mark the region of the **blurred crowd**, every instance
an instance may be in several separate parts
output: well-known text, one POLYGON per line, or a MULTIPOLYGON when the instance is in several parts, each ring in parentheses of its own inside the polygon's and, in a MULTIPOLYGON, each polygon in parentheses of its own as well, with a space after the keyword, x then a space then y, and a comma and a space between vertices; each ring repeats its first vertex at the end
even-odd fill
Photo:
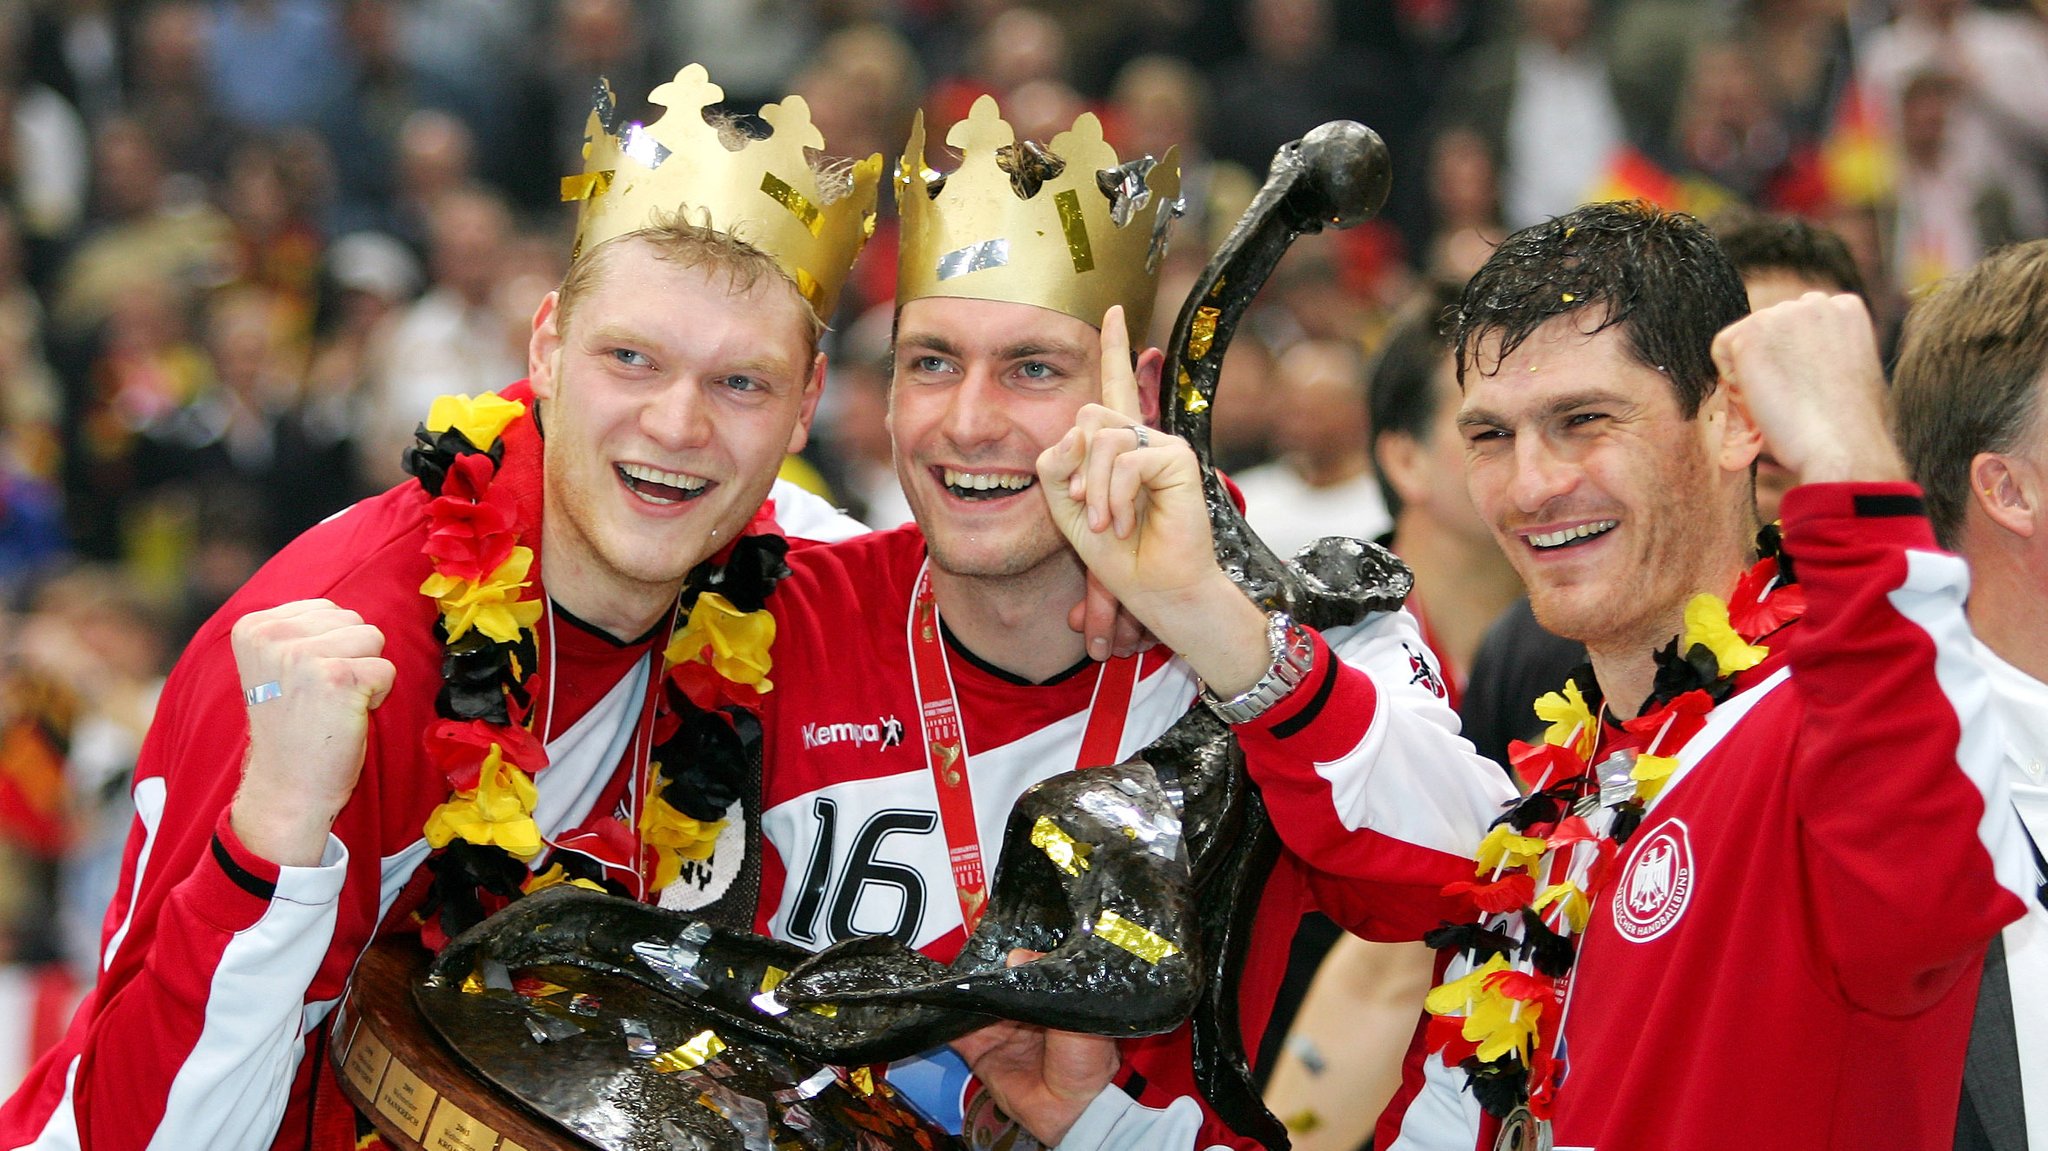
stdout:
MULTIPOLYGON (((1907 296, 2007 242, 2048 233, 2048 32, 2035 8, 1986 0, 584 0, 0 0, 0 966, 0 1015, 28 1021, 90 977, 98 927, 126 829, 125 781, 160 682, 184 637, 279 545, 324 516, 399 479, 398 455, 434 394, 491 390, 523 376, 530 317, 566 265, 572 210, 558 202, 559 177, 577 170, 595 79, 608 77, 634 119, 662 114, 633 100, 688 60, 706 61, 737 113, 799 92, 834 153, 896 157, 920 108, 935 142, 981 93, 995 93, 1020 135, 1045 141, 1091 110, 1124 156, 1179 147, 1187 209, 1169 256, 1153 342, 1163 344, 1188 286, 1251 197, 1275 147, 1332 118, 1363 120, 1388 141, 1397 177, 1381 219, 1296 245, 1233 346, 1215 424, 1218 455, 1251 495, 1255 524, 1283 549, 1320 534, 1381 535, 1404 499, 1375 475, 1365 374, 1397 316, 1463 282, 1505 232, 1595 198, 1642 197, 1708 217, 1790 213, 1843 237, 1881 324, 1893 328, 1907 296)), ((894 255, 887 202, 827 340, 833 374, 812 446, 790 471, 878 527, 906 519, 884 434, 894 255)), ((15 1082, 9 1049, 0 1054, 0 1093, 15 1082)))

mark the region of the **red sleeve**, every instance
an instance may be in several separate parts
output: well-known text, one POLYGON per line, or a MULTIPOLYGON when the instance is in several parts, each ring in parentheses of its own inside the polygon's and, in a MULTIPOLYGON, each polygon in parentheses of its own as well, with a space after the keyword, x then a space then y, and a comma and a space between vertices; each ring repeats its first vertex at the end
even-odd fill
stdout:
POLYGON ((2004 811, 1999 753, 1987 716, 1988 690, 1976 665, 1963 609, 1969 574, 1960 558, 1937 551, 1917 488, 1909 484, 1828 484, 1796 488, 1783 503, 1787 549, 1810 606, 1787 658, 1806 710, 1793 758, 1793 792, 1808 850, 1805 879, 1822 942, 1846 994, 1863 1009, 1888 1014, 1916 1013, 1940 999, 2003 925, 2022 913, 2021 898, 1999 884, 1992 865, 2009 821, 1986 817, 2004 811))
MULTIPOLYGON (((303 1143, 317 1031, 377 924, 383 856, 416 839, 426 810, 446 792, 410 769, 437 688, 438 649, 418 615, 430 611, 405 558, 364 546, 357 566, 337 573, 326 549, 281 555, 195 637, 168 681, 139 757, 134 788, 136 807, 120 879, 103 928, 100 980, 64 1041, 32 1069, 22 1091, 0 1111, 0 1147, 20 1146, 49 1131, 63 1144, 109 1151, 156 1146, 256 1149, 303 1143), (398 664, 400 682, 373 718, 363 775, 318 867, 280 868, 249 853, 235 838, 226 817, 241 776, 248 731, 227 629, 239 615, 286 600, 324 594, 359 611, 386 631, 386 654, 398 664)), ((415 539, 390 545, 416 550, 415 539)))
POLYGON ((1442 696, 1442 680, 1411 616, 1395 611, 1317 639, 1315 666, 1299 686, 1264 716, 1236 728, 1251 777, 1258 783, 1282 841, 1314 871, 1317 903, 1346 928, 1374 940, 1414 940, 1447 918, 1470 918, 1469 907, 1441 895, 1443 886, 1470 873, 1472 850, 1513 792, 1500 768, 1477 754, 1459 733, 1458 720, 1442 696))

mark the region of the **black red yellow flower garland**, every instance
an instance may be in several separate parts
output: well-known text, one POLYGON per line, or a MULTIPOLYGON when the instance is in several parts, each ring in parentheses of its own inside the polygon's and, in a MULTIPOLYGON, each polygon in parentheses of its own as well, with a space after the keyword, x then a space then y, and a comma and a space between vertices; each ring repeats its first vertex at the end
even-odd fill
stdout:
MULTIPOLYGON (((405 463, 431 497, 427 543, 434 570, 419 589, 441 608, 434 632, 444 647, 443 688, 435 703, 439 718, 424 735, 427 759, 447 776, 454 794, 425 821, 434 889, 421 913, 424 940, 434 948, 519 895, 564 881, 633 896, 593 860, 574 853, 537 875, 526 866, 545 846, 533 816, 537 795, 533 777, 548 765, 544 746, 525 726, 532 702, 526 688, 537 658, 533 628, 544 606, 530 591, 533 551, 520 543, 510 495, 491 484, 503 459, 502 431, 526 411, 525 404, 488 394, 437 398, 405 463)), ((765 607, 766 596, 785 574, 787 541, 770 533, 744 536, 691 574, 678 601, 676 627, 665 649, 647 782, 637 829, 613 829, 650 858, 654 891, 675 880, 683 861, 709 858, 762 735, 756 712, 769 681, 775 620, 765 607)))
POLYGON ((1574 672, 1562 690, 1539 698, 1534 710, 1549 725, 1540 744, 1511 743, 1510 761, 1527 792, 1492 827, 1476 854, 1475 879, 1449 885, 1446 894, 1469 894, 1484 917, 1479 923, 1445 926, 1425 937, 1431 946, 1463 953, 1470 971, 1433 989, 1426 998, 1429 1049, 1466 1074, 1468 1084, 1486 1112, 1505 1120, 1524 1107, 1535 1121, 1551 1118, 1557 1081, 1555 1010, 1594 905, 1614 877, 1618 855, 1677 766, 1678 751, 1704 726, 1708 713, 1733 692, 1735 675, 1764 661, 1769 650, 1757 644, 1803 613, 1805 604, 1773 525, 1758 540, 1764 557, 1741 578, 1729 602, 1701 594, 1686 606, 1684 635, 1656 654, 1657 671, 1651 695, 1637 717, 1620 726, 1642 746, 1628 772, 1629 793, 1603 796, 1598 771, 1588 763, 1598 744, 1601 701, 1589 667, 1574 672), (1597 831, 1584 802, 1591 798, 1605 811, 1606 829, 1597 831))

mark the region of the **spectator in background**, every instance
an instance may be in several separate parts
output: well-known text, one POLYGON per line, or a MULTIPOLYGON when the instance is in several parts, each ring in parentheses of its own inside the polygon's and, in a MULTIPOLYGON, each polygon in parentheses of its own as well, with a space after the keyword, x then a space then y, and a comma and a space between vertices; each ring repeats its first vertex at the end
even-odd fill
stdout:
POLYGON ((171 177, 146 123, 123 115, 100 125, 95 140, 95 206, 88 232, 60 270, 51 316, 58 336, 74 339, 90 338, 111 313, 116 297, 140 280, 155 280, 193 287, 219 283, 231 266, 231 231, 229 221, 204 200, 204 186, 189 177, 171 177))
MULTIPOLYGON (((448 102, 445 81, 414 72, 400 43, 404 16, 397 0, 343 0, 340 17, 344 50, 339 64, 348 92, 331 104, 317 126, 334 159, 336 201, 330 216, 332 234, 396 227, 391 208, 400 182, 400 138, 409 118, 422 108, 448 102)), ((466 150, 458 184, 468 177, 466 150)), ((469 130, 461 129, 466 149, 469 130)))
POLYGON ((585 130, 592 105, 593 88, 600 77, 608 81, 621 106, 618 113, 628 121, 650 122, 660 111, 645 102, 645 95, 664 79, 656 58, 660 45, 630 0, 553 0, 547 5, 549 50, 537 54, 523 95, 529 109, 523 118, 528 137, 521 144, 535 162, 528 177, 519 183, 528 188, 544 188, 562 173, 578 171, 582 167, 585 130))
POLYGON ((1404 143, 1417 115, 1416 98, 1397 57, 1369 45, 1337 43, 1330 0, 1243 0, 1240 10, 1247 52, 1214 70, 1215 114, 1208 136, 1215 153, 1254 172, 1263 174, 1276 148, 1326 121, 1339 118, 1363 120, 1396 144, 1404 143))
POLYGON ((1370 541, 1392 526, 1371 461, 1371 431, 1367 407, 1364 357, 1355 342, 1313 338, 1294 345, 1279 356, 1275 368, 1276 386, 1269 397, 1276 407, 1272 445, 1278 459, 1234 476, 1244 497, 1251 526, 1274 551, 1285 557, 1324 536, 1347 536, 1370 541))
POLYGON ((1475 273, 1506 232, 1501 222, 1500 189, 1494 156, 1476 130, 1454 126, 1439 133, 1431 143, 1427 176, 1433 235, 1423 253, 1423 274, 1441 282, 1461 283, 1475 273))
MULTIPOLYGON (((1726 40, 1700 45, 1693 52, 1671 133, 1670 162, 1676 172, 1711 184, 1704 196, 1777 207, 1789 193, 1787 186, 1799 172, 1794 164, 1794 140, 1771 100, 1757 60, 1743 45, 1726 40)), ((1691 206, 1697 211, 1708 210, 1701 193, 1696 191, 1691 206)))
POLYGON ((213 106, 234 124, 255 128, 272 128, 316 122, 342 93, 341 72, 335 67, 342 45, 336 5, 326 0, 217 0, 209 6, 211 21, 208 35, 209 63, 213 106))
POLYGON ((1438 118, 1443 125, 1468 128, 1486 142, 1501 174, 1503 215, 1508 226, 1519 228, 1570 209, 1592 190, 1626 139, 1624 118, 1595 32, 1593 0, 1516 0, 1516 31, 1478 50, 1442 98, 1438 118))
MULTIPOLYGON (((1205 255, 1218 249, 1256 193, 1260 182, 1254 170, 1213 155, 1204 140, 1212 126, 1212 100, 1202 75, 1186 63, 1172 57, 1152 55, 1132 60, 1116 75, 1106 119, 1107 130, 1120 155, 1164 156, 1168 148, 1177 147, 1182 176, 1181 195, 1187 210, 1176 227, 1182 244, 1194 245, 1205 255)), ((1169 324, 1179 302, 1162 309, 1169 324)))
POLYGON ((1989 947, 1972 1030, 1954 1146, 1959 1151, 1995 1151, 2048 1146, 2048 908, 2048 765, 2048 506, 2048 242, 2036 241, 2002 251, 1920 301, 1910 314, 1894 387, 1894 428, 1915 479, 1923 486, 1939 540, 1969 561, 1972 577, 1968 608, 1978 662, 1988 675, 2013 811, 1986 813, 1986 819, 2018 818, 2032 852, 2022 849, 2011 862, 2038 897, 1989 947))
MULTIPOLYGON (((795 93, 804 97, 815 124, 827 140, 846 141, 847 154, 893 156, 899 152, 924 92, 924 72, 910 43, 896 31, 880 22, 864 22, 836 31, 820 45, 809 66, 792 83, 795 93)), ((874 235, 857 260, 839 303, 840 325, 850 324, 877 303, 894 303, 896 269, 893 258, 898 226, 894 196, 881 196, 874 235)), ((828 387, 824 403, 827 414, 835 404, 834 390, 828 387)))
MULTIPOLYGON (((212 374, 211 386, 145 426, 137 454, 138 488, 151 499, 165 500, 194 519, 190 528, 196 537, 206 521, 231 509, 253 511, 257 524, 252 543, 256 563, 360 494, 362 485, 353 472, 353 452, 335 428, 309 426, 300 395, 303 361, 292 341, 291 305, 260 289, 239 288, 215 295, 206 308, 206 351, 212 374)), ((173 560, 172 568, 183 573, 190 565, 173 560)))
POLYGON ((849 514, 876 530, 885 530, 911 521, 911 512, 896 473, 887 417, 893 362, 891 343, 895 312, 892 302, 872 308, 847 330, 831 367, 827 394, 837 397, 831 413, 830 446, 834 463, 833 488, 845 499, 849 514))
POLYGON ((38 678, 48 690, 61 690, 70 701, 63 762, 68 850, 57 875, 55 914, 47 923, 58 952, 80 987, 91 985, 101 923, 112 896, 132 809, 127 785, 168 667, 167 638, 158 614, 118 568, 87 565, 54 577, 39 589, 15 636, 16 673, 38 678))
POLYGON ((259 135, 246 138, 231 155, 220 198, 232 226, 233 263, 228 280, 234 285, 259 289, 271 296, 278 307, 282 334, 302 359, 309 348, 324 238, 319 229, 322 208, 331 190, 331 170, 323 140, 305 128, 292 128, 273 137, 259 135))
MULTIPOLYGON (((1932 66, 1911 76, 1905 83, 1898 108, 1902 160, 1892 249, 1893 279, 1910 293, 1970 267, 1991 249, 2040 232, 2048 225, 2048 203, 2034 166, 2039 157, 1971 143, 1968 83, 1952 70, 1932 66)), ((2048 52, 2044 52, 2040 67, 2048 70, 2048 52)))
POLYGON ((128 114, 141 124, 158 149, 164 166, 170 171, 215 179, 224 169, 233 134, 211 90, 209 32, 211 21, 207 6, 197 0, 159 0, 143 8, 136 18, 132 40, 128 114))
POLYGON ((27 279, 22 239, 11 210, 0 205, 0 456, 19 475, 50 483, 59 477, 63 434, 61 384, 47 359, 43 336, 45 311, 27 279))
POLYGON ((512 227, 511 213, 501 198, 478 187, 444 195, 432 209, 431 287, 398 317, 389 336, 386 359, 380 374, 378 427, 364 446, 366 455, 386 473, 372 478, 379 484, 399 482, 398 461, 422 413, 435 396, 456 393, 477 395, 525 373, 525 362, 509 336, 495 296, 512 227))
POLYGON ((353 471, 367 484, 367 477, 388 468, 362 456, 381 412, 377 405, 377 371, 384 359, 383 346, 398 313, 420 291, 421 267, 406 246, 386 234, 362 231, 336 240, 325 253, 327 306, 316 322, 315 341, 304 390, 308 423, 345 436, 358 456, 353 471))
POLYGON ((25 0, 0 0, 0 173, 5 176, 3 204, 16 214, 18 226, 26 237, 38 241, 56 241, 67 237, 83 218, 88 184, 86 126, 73 105, 53 89, 29 76, 30 9, 25 0))
MULTIPOLYGON (((1875 96, 1907 154, 1906 166, 1921 177, 1975 185, 1972 189, 1945 189, 1959 204, 1942 208, 1943 214, 1968 213, 1988 180, 2004 189, 2022 235, 2041 234, 2041 206, 2048 198, 2042 167, 2048 157, 2048 33, 2037 16, 2024 10, 1992 11, 1971 0, 1903 0, 1896 21, 1869 34, 1859 62, 1858 79, 1875 96)), ((1983 253, 1948 237, 1937 254, 1898 256, 1921 271, 1918 277, 1901 276, 1901 285, 1911 289, 1966 267, 1983 253)), ((1932 188, 1918 194, 1902 188, 1901 197, 1935 195, 1932 188)))
MULTIPOLYGON (((1793 217, 1737 215, 1716 227, 1716 239, 1743 279, 1751 310, 1758 311, 1777 303, 1795 299, 1808 292, 1853 293, 1868 300, 1864 282, 1846 245, 1832 232, 1793 217)), ((1756 496, 1760 523, 1768 524, 1777 521, 1780 502, 1795 480, 1791 473, 1778 462, 1767 443, 1759 456, 1756 471, 1756 496)))
POLYGON ((398 130, 396 184, 386 205, 384 230, 407 242, 422 259, 428 257, 432 248, 433 218, 443 200, 478 185, 475 136, 461 119, 445 111, 422 109, 408 115, 398 130))

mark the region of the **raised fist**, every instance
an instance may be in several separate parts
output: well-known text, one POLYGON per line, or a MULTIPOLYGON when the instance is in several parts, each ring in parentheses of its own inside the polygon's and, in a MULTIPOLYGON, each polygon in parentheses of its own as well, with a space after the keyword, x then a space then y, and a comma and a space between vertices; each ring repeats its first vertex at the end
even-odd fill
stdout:
POLYGON ((364 761, 370 711, 382 703, 393 683, 396 668, 381 656, 385 637, 357 614, 323 599, 292 602, 243 617, 233 627, 232 642, 242 692, 248 703, 250 743, 243 779, 233 804, 231 824, 247 849, 279 865, 313 866, 319 862, 332 821, 352 794, 364 761))

